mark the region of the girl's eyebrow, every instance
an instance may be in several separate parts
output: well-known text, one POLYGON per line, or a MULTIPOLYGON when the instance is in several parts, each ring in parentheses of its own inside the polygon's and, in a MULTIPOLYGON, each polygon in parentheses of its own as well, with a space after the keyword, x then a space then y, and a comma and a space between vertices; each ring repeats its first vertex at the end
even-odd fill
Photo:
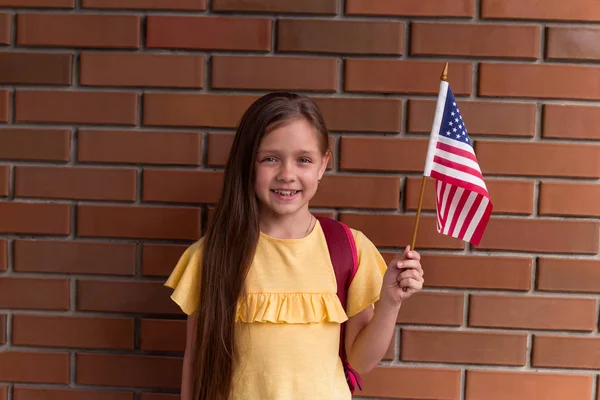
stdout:
MULTIPOLYGON (((266 148, 268 149, 260 149, 259 148, 258 153, 277 153, 281 152, 281 149, 272 149, 266 148)), ((295 153, 297 154, 313 154, 317 152, 318 151, 312 150, 300 150, 295 153)))

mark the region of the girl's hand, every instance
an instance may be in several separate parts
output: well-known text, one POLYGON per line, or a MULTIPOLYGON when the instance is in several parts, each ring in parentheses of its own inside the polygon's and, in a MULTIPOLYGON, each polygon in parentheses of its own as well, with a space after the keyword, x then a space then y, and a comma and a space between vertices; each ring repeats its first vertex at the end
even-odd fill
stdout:
POLYGON ((383 280, 380 299, 391 306, 399 307, 403 301, 407 299, 422 289, 424 281, 423 277, 424 273, 420 261, 420 253, 410 250, 410 246, 407 246, 402 254, 391 261, 384 275, 383 280))

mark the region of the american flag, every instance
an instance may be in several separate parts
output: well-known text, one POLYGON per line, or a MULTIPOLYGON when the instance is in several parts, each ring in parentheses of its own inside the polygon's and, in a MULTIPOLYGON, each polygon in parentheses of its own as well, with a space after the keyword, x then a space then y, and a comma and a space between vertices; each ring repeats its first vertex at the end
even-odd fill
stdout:
POLYGON ((464 122, 448 82, 441 81, 440 89, 426 161, 424 175, 435 178, 437 223, 437 232, 478 245, 482 237, 492 212, 493 207, 470 139, 464 122))

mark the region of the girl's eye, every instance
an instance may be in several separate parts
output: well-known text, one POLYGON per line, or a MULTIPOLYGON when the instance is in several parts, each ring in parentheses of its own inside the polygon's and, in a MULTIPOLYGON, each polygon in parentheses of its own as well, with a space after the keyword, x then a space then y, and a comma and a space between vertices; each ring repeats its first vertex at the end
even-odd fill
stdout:
POLYGON ((274 162, 277 160, 273 157, 266 157, 261 161, 266 162, 274 162))
POLYGON ((311 160, 309 158, 303 157, 301 159, 300 157, 300 162, 303 163, 311 163, 311 160))

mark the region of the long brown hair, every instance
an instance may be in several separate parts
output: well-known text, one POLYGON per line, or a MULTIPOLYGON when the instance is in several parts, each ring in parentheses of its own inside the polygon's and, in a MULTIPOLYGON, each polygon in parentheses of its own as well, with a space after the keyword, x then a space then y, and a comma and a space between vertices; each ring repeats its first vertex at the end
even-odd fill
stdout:
POLYGON ((193 377, 195 400, 228 400, 231 391, 235 351, 234 331, 237 302, 244 290, 246 277, 254 255, 259 236, 259 224, 258 201, 254 190, 256 154, 262 139, 268 130, 281 123, 302 118, 310 122, 320 134, 323 155, 328 151, 328 133, 322 116, 316 104, 306 96, 282 92, 267 94, 258 99, 246 110, 238 126, 226 165, 222 193, 204 237, 200 299, 197 322, 197 339, 195 345, 194 364, 197 370, 193 377))

